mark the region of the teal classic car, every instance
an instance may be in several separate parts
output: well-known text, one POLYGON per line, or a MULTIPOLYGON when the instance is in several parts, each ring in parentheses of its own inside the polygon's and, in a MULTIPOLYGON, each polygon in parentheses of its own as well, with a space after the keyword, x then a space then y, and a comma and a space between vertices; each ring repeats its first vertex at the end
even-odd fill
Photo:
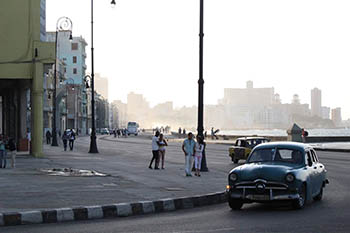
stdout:
POLYGON ((303 208, 307 202, 314 200, 321 200, 323 195, 323 188, 329 183, 326 174, 327 172, 324 165, 320 162, 314 149, 309 145, 300 143, 284 142, 279 142, 275 143, 267 143, 256 146, 249 156, 245 164, 235 168, 229 173, 228 180, 228 184, 226 188, 229 206, 234 210, 240 210, 244 203, 282 201, 287 201, 291 202, 293 207, 297 209, 303 208))

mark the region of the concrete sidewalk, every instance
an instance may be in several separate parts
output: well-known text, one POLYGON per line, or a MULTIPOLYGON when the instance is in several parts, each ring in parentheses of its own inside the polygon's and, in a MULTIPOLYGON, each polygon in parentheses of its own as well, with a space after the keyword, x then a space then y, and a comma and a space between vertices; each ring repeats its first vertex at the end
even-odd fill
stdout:
POLYGON ((77 139, 75 151, 64 152, 62 148, 44 145, 45 158, 35 158, 25 155, 18 155, 17 160, 17 169, 0 169, 0 188, 1 192, 0 205, 0 212, 23 211, 82 206, 101 205, 115 203, 157 200, 167 198, 176 198, 186 196, 202 195, 215 192, 223 191, 227 181, 227 172, 234 166, 228 161, 226 148, 219 145, 213 146, 212 150, 216 151, 212 158, 208 158, 209 162, 213 164, 210 168, 211 172, 202 174, 201 178, 195 177, 185 178, 184 173, 183 156, 181 152, 179 143, 170 143, 166 157, 166 170, 149 170, 148 164, 151 157, 150 146, 148 140, 142 139, 137 139, 139 143, 135 143, 134 138, 118 139, 123 142, 116 142, 110 137, 111 141, 98 140, 100 154, 87 154, 89 137, 77 139), (66 177, 49 175, 41 170, 51 168, 69 168, 94 170, 109 175, 105 177, 66 177))

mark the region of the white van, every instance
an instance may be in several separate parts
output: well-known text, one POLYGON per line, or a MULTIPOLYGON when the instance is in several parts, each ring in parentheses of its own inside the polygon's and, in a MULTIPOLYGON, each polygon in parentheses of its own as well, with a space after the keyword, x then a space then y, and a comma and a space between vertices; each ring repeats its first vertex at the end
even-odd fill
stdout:
POLYGON ((135 122, 128 122, 127 129, 127 134, 129 135, 133 134, 133 135, 137 136, 139 131, 139 125, 135 122))

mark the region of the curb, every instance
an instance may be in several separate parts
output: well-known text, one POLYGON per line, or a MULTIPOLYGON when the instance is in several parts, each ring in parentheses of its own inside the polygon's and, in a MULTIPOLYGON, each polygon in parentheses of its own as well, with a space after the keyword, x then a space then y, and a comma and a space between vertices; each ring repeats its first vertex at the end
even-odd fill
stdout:
POLYGON ((211 193, 204 195, 200 195, 189 197, 184 197, 173 199, 163 199, 155 201, 141 201, 133 203, 124 203, 96 206, 89 206, 69 208, 63 208, 48 210, 4 213, 0 213, 0 226, 11 226, 32 224, 53 223, 72 221, 115 218, 157 213, 167 212, 184 209, 187 209, 204 206, 223 203, 227 202, 226 192, 217 192, 215 193, 211 193))

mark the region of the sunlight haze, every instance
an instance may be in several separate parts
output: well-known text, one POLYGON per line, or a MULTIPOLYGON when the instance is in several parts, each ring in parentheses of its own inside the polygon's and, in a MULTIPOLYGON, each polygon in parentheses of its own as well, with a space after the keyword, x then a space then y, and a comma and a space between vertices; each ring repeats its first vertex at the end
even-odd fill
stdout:
MULTIPOLYGON (((310 90, 316 87, 322 90, 322 105, 333 108, 341 107, 343 119, 350 118, 350 108, 347 103, 350 98, 349 84, 350 70, 350 32, 349 28, 350 16, 350 2, 337 0, 331 1, 313 0, 293 1, 275 0, 261 1, 205 0, 204 72, 205 88, 205 104, 214 104, 224 96, 223 88, 244 88, 247 80, 253 80, 255 87, 274 87, 276 93, 280 94, 283 103, 290 103, 294 94, 299 94, 302 103, 310 103, 310 90)), ((109 101, 118 99, 125 102, 128 93, 132 91, 144 95, 151 105, 167 101, 173 101, 176 107, 196 105, 198 100, 198 61, 199 1, 191 0, 116 0, 117 6, 113 9, 110 4, 110 0, 95 1, 95 72, 109 78, 109 101)), ((56 21, 61 15, 72 18, 74 36, 83 36, 88 42, 87 72, 91 71, 90 60, 90 2, 82 0, 47 0, 47 31, 54 31, 56 21)))

